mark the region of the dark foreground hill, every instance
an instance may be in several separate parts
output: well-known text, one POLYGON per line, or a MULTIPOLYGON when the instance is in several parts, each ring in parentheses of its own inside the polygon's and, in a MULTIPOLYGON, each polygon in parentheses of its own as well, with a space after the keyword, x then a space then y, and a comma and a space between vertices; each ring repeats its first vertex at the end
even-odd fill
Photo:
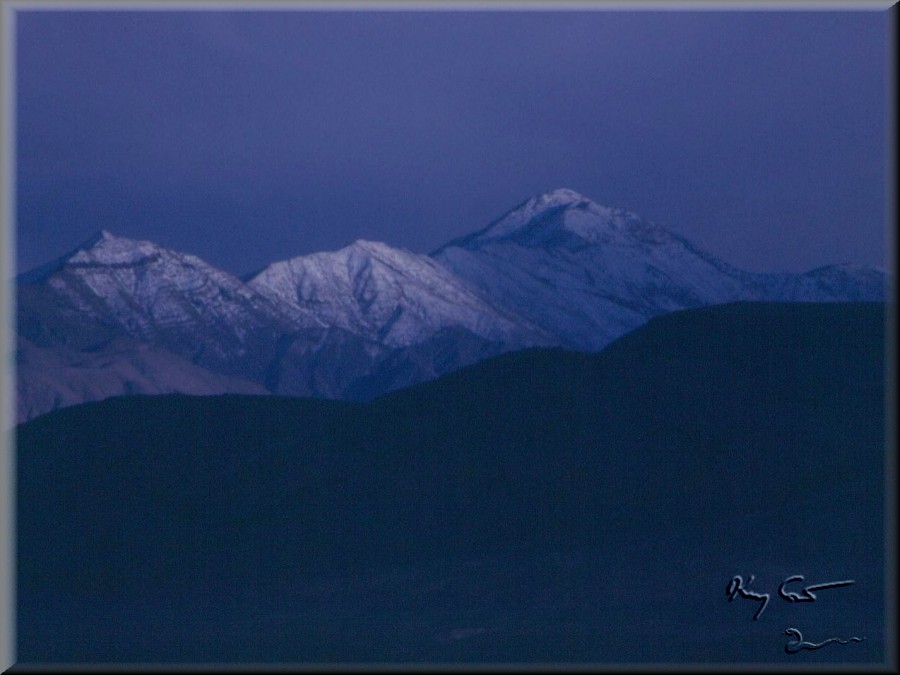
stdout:
POLYGON ((802 304, 740 303, 681 312, 658 318, 595 355, 536 349, 512 353, 368 403, 246 396, 130 396, 55 411, 18 427, 18 661, 471 662, 880 662, 884 660, 885 308, 879 303, 802 304), (808 642, 857 636, 866 640, 786 655, 784 630, 796 626, 808 642), (778 585, 793 575, 805 575, 784 588, 800 595, 804 586, 850 579, 854 584, 817 591, 812 602, 790 602, 779 596, 778 585), (726 597, 726 585, 740 574, 748 590, 772 596, 756 621, 757 600, 726 597))

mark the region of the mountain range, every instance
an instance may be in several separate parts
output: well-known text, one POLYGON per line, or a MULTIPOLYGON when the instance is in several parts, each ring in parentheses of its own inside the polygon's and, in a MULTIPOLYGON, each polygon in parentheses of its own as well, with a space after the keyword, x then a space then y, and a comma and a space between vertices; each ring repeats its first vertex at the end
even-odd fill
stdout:
POLYGON ((529 199, 483 229, 450 242, 426 256, 363 239, 335 252, 315 253, 273 263, 243 279, 212 266, 197 257, 101 231, 68 254, 17 277, 17 421, 22 422, 54 409, 122 394, 219 393, 274 394, 334 399, 367 400, 503 353, 529 347, 555 347, 594 352, 658 315, 681 309, 739 301, 822 301, 885 300, 890 279, 881 269, 846 265, 824 266, 802 274, 762 274, 736 269, 673 233, 628 211, 601 206, 572 190, 558 189, 529 199))

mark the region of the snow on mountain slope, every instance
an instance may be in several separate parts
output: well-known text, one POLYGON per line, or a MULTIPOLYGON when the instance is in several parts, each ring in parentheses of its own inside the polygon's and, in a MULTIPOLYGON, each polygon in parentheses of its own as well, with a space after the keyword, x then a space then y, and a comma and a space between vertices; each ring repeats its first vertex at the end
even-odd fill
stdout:
POLYGON ((370 242, 359 242, 334 254, 320 254, 271 265, 249 284, 198 259, 148 242, 125 239, 101 231, 68 255, 18 277, 18 319, 20 371, 19 409, 30 417, 57 407, 120 393, 177 391, 196 393, 230 390, 244 393, 249 382, 271 393, 338 398, 378 395, 379 389, 358 383, 378 381, 391 388, 419 382, 475 361, 478 356, 496 354, 528 344, 550 344, 554 338, 479 299, 471 287, 429 258, 370 242), (172 380, 171 360, 179 358, 197 369, 185 368, 183 377, 198 380, 193 390, 181 379, 172 380), (28 348, 65 355, 56 365, 46 358, 25 358, 28 348), (69 367, 74 354, 89 355, 104 366, 69 367), (373 378, 381 363, 391 355, 398 372, 373 378), (130 362, 112 347, 124 341, 132 343, 130 362), (457 349, 450 336, 466 335, 466 348, 457 349), (394 354, 396 350, 422 343, 422 349, 394 354), (138 345, 153 346, 152 354, 138 354, 138 345), (138 358, 145 366, 137 375, 131 365, 138 358), (232 380, 208 381, 211 372, 232 380))
POLYGON ((145 241, 132 240, 101 232, 67 255, 51 264, 19 277, 18 323, 20 333, 39 346, 89 347, 122 335, 158 345, 205 367, 210 367, 227 374, 245 376, 262 367, 253 351, 274 343, 280 335, 302 323, 317 324, 315 317, 299 308, 279 305, 252 290, 238 278, 213 267, 193 255, 179 253, 145 241))
POLYGON ((612 241, 621 241, 628 226, 642 221, 639 217, 622 209, 615 209, 599 205, 573 190, 562 188, 533 197, 524 202, 482 230, 450 242, 445 247, 458 246, 470 249, 476 249, 488 243, 506 240, 525 246, 532 247, 559 244, 571 239, 573 235, 588 243, 608 243, 612 241))
POLYGON ((65 256, 17 277, 17 312, 20 412, 30 417, 56 407, 119 393, 253 391, 331 398, 363 399, 426 380, 499 353, 530 346, 557 346, 585 350, 599 349, 658 315, 675 310, 740 300, 885 300, 888 278, 882 270, 844 265, 822 267, 803 274, 757 274, 736 269, 663 228, 625 210, 601 206, 572 190, 559 189, 529 199, 484 229, 450 242, 427 257, 363 239, 337 251, 312 254, 273 263, 244 281, 193 256, 102 231, 65 256))
POLYGON ((883 300, 888 296, 890 279, 881 268, 844 264, 819 267, 799 275, 757 275, 757 284, 765 290, 763 292, 767 298, 790 301, 832 301, 883 300))
POLYGON ((249 286, 272 299, 311 312, 326 325, 342 329, 391 348, 404 347, 420 343, 447 327, 462 327, 485 339, 503 341, 513 348, 527 344, 550 343, 553 339, 521 319, 485 302, 469 284, 427 256, 393 248, 381 243, 360 240, 338 251, 317 253, 271 264, 248 281, 249 286))
POLYGON ((875 270, 826 267, 803 275, 766 275, 742 271, 693 246, 689 241, 625 210, 600 206, 572 190, 560 189, 531 198, 479 232, 450 242, 431 255, 448 269, 472 283, 495 304, 505 307, 558 336, 561 345, 578 349, 597 350, 656 315, 679 309, 746 299, 778 300, 884 299, 884 275, 875 270))

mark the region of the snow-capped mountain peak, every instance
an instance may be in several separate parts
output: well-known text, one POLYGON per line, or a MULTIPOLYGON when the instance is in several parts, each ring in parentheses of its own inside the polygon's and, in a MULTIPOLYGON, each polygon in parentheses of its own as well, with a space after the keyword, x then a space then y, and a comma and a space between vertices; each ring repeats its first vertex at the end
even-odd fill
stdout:
MULTIPOLYGON (((101 230, 58 260, 18 276, 17 324, 20 337, 40 349, 59 350, 65 363, 80 364, 85 354, 110 356, 114 341, 150 345, 173 356, 151 367, 169 369, 176 358, 218 374, 261 385, 274 393, 336 397, 365 397, 427 379, 491 355, 527 346, 558 346, 595 351, 659 314, 686 308, 742 300, 822 301, 883 300, 890 290, 884 271, 850 265, 831 265, 800 274, 761 274, 739 270, 692 245, 689 241, 626 210, 601 206, 572 189, 560 188, 529 198, 482 230, 450 242, 429 256, 361 238, 336 251, 309 254, 270 264, 258 272, 240 279, 193 256, 145 241, 132 240, 101 230)), ((66 400, 67 381, 52 386, 43 401, 66 400)), ((130 369, 112 378, 127 391, 133 378, 130 369)), ((40 381, 40 367, 28 371, 40 381)), ((173 383, 168 375, 153 381, 173 383)))
POLYGON ((623 209, 612 208, 600 205, 577 192, 567 188, 559 188, 528 199, 480 231, 450 242, 434 253, 453 246, 474 250, 495 242, 510 242, 530 248, 542 248, 568 244, 607 243, 634 238, 636 234, 633 230, 643 222, 638 216, 623 209))
POLYGON ((114 240, 118 238, 107 230, 101 229, 95 233, 79 246, 80 249, 90 248, 106 241, 114 240))
POLYGON ((311 313, 326 326, 337 327, 393 347, 407 346, 421 341, 448 326, 461 326, 488 339, 503 339, 517 333, 527 333, 533 327, 524 326, 501 310, 486 305, 473 288, 430 257, 374 241, 358 240, 336 251, 310 254, 271 264, 247 281, 250 287, 277 302, 287 304, 311 313))
POLYGON ((382 242, 363 239, 358 239, 341 250, 349 251, 360 250, 372 253, 383 252, 397 249, 395 249, 382 242))
POLYGON ((57 259, 21 274, 15 280, 20 284, 30 284, 42 281, 67 267, 77 268, 92 265, 112 265, 133 264, 158 254, 159 247, 149 241, 139 241, 118 237, 106 230, 101 229, 76 247, 57 259))
POLYGON ((518 206, 514 208, 511 212, 523 210, 529 210, 533 212, 563 206, 570 206, 582 202, 590 202, 591 200, 574 190, 567 188, 559 188, 545 192, 530 198, 518 206))
MULTIPOLYGON (((78 315, 83 322, 96 322, 98 335, 121 335, 163 346, 198 363, 214 363, 227 374, 231 363, 249 351, 242 345, 254 334, 269 336, 288 329, 304 316, 295 308, 276 305, 230 274, 214 267, 193 255, 172 250, 149 241, 128 239, 100 230, 68 254, 50 264, 22 275, 17 279, 22 286, 30 286, 29 296, 38 312, 28 319, 33 325, 29 340, 60 320, 53 309, 48 315, 47 308, 64 307, 78 315)), ((69 342, 81 340, 80 336, 72 336, 69 342)))
POLYGON ((97 265, 133 265, 142 263, 159 256, 165 250, 150 241, 134 240, 115 236, 105 230, 101 230, 81 246, 68 257, 67 263, 72 266, 97 265))

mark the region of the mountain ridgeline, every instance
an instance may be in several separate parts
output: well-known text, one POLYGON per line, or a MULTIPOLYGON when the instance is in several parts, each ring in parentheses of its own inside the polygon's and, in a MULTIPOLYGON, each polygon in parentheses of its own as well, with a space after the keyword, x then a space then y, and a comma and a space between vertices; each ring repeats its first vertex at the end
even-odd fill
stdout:
POLYGON ((18 657, 20 661, 478 662, 796 662, 784 649, 784 629, 797 626, 809 640, 863 635, 865 641, 802 654, 807 662, 883 662, 885 655, 884 591, 885 305, 881 303, 738 303, 666 313, 594 354, 542 347, 505 354, 366 403, 266 396, 126 396, 57 410, 18 426, 18 657), (804 574, 808 584, 851 579, 854 585, 819 591, 816 603, 785 603, 774 591, 792 574, 804 574), (752 589, 774 596, 757 621, 757 601, 727 601, 726 586, 733 575, 754 576, 752 589))
POLYGON ((17 277, 17 420, 24 421, 56 408, 123 394, 218 393, 275 394, 361 401, 427 380, 489 357, 528 347, 560 347, 572 350, 596 351, 652 318, 676 310, 741 300, 816 301, 885 300, 887 279, 881 270, 843 265, 823 267, 804 274, 759 274, 738 270, 660 227, 624 210, 604 207, 571 190, 561 189, 529 199, 481 231, 456 240, 425 256, 362 239, 336 252, 318 253, 274 263, 243 279, 213 267, 195 256, 101 232, 64 257, 17 277))

